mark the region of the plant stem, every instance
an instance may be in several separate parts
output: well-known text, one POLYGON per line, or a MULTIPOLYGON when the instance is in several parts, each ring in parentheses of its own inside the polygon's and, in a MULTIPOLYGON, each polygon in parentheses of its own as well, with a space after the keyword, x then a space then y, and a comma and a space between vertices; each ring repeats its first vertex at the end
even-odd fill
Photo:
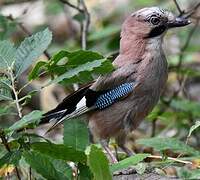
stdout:
POLYGON ((22 114, 21 109, 19 102, 18 93, 16 89, 15 88, 15 79, 13 75, 12 69, 9 69, 9 72, 11 80, 11 84, 13 93, 15 97, 15 102, 19 117, 22 118, 22 114))
MULTIPOLYGON (((167 157, 167 160, 171 160, 177 162, 185 164, 189 164, 191 165, 194 164, 190 161, 187 161, 175 158, 171 157, 167 157)), ((164 159, 162 158, 164 157, 155 155, 152 155, 148 156, 148 158, 159 159, 164 159)))
MULTIPOLYGON (((12 152, 11 151, 6 138, 4 134, 4 133, 1 132, 1 139, 2 143, 8 152, 12 152)), ((16 166, 15 169, 18 180, 21 180, 20 174, 18 169, 16 166)))
POLYGON ((81 5, 83 9, 83 13, 85 17, 85 20, 83 21, 83 25, 81 33, 81 45, 83 50, 86 50, 87 46, 87 36, 90 23, 90 15, 88 11, 87 7, 84 0, 80 0, 80 5, 81 5))

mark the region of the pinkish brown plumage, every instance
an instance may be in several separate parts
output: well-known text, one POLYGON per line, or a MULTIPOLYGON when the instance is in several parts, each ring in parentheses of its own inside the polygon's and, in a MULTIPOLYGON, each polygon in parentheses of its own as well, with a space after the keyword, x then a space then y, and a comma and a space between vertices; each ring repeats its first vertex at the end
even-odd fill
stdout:
POLYGON ((86 113, 88 114, 88 124, 92 133, 100 142, 104 148, 111 157, 112 161, 116 163, 116 159, 110 151, 108 147, 108 141, 112 136, 116 139, 118 144, 124 151, 130 155, 131 151, 125 147, 126 136, 130 131, 134 130, 153 108, 158 101, 167 80, 167 62, 162 47, 163 36, 169 28, 183 26, 189 24, 189 20, 182 18, 176 18, 173 14, 156 7, 142 9, 131 15, 125 20, 122 27, 120 45, 120 55, 114 60, 113 65, 117 68, 111 74, 99 77, 90 87, 76 92, 75 95, 80 95, 81 99, 77 102, 74 112, 66 113, 63 105, 69 106, 68 102, 74 97, 72 96, 68 97, 55 109, 47 113, 46 117, 61 113, 61 114, 58 118, 56 125, 66 119, 86 113), (132 91, 128 90, 131 83, 132 91), (123 92, 127 90, 127 94, 123 92))

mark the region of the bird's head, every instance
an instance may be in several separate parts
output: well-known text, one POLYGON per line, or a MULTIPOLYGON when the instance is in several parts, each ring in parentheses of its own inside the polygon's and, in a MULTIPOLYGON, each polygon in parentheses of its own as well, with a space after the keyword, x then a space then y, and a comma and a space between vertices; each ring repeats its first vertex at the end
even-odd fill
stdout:
POLYGON ((178 17, 174 15, 170 12, 157 7, 147 7, 149 8, 144 8, 140 10, 139 10, 128 17, 125 21, 122 28, 122 37, 124 33, 125 34, 129 35, 129 38, 131 35, 135 35, 142 38, 147 38, 162 37, 162 36, 167 30, 171 28, 185 26, 191 23, 190 22, 189 20, 183 17, 178 17))

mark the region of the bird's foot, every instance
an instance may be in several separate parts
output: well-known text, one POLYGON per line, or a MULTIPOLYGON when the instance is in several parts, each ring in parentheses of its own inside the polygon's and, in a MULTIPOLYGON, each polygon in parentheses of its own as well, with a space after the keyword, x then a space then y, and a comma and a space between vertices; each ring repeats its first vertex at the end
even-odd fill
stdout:
POLYGON ((116 157, 114 156, 112 152, 110 153, 112 154, 108 154, 111 160, 112 165, 113 164, 118 163, 118 161, 116 157))
POLYGON ((109 157, 109 159, 111 160, 111 164, 112 163, 115 164, 113 163, 118 163, 118 160, 117 159, 108 146, 108 141, 104 140, 101 140, 100 142, 103 148, 106 152, 109 157))

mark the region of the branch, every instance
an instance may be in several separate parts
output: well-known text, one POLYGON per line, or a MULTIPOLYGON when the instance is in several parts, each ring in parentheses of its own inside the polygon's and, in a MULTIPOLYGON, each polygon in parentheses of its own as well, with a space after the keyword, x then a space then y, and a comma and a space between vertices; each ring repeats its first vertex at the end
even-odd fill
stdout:
MULTIPOLYGON (((194 164, 190 161, 187 161, 176 158, 171 157, 167 157, 167 160, 171 160, 177 162, 185 164, 189 164, 191 165, 194 164)), ((163 159, 163 157, 161 156, 151 155, 149 156, 148 157, 148 158, 159 159, 163 159)), ((200 166, 199 165, 199 167, 200 167, 200 166)))
POLYGON ((83 9, 79 8, 79 7, 72 4, 67 0, 58 0, 61 2, 64 4, 65 4, 74 9, 80 12, 81 13, 83 13, 83 9))
POLYGON ((87 48, 87 36, 90 23, 90 15, 88 11, 87 7, 84 0, 78 0, 78 6, 76 6, 72 4, 67 0, 58 0, 61 2, 76 10, 80 13, 84 15, 85 19, 80 23, 81 29, 81 46, 83 50, 86 50, 87 48))
POLYGON ((180 17, 183 13, 184 15, 184 11, 182 10, 181 9, 177 1, 178 0, 173 0, 175 4, 178 11, 179 11, 179 12, 180 17))
POLYGON ((15 97, 15 102, 19 117, 22 118, 22 114, 21 109, 19 102, 18 93, 15 88, 15 78, 14 78, 12 69, 11 68, 9 69, 8 70, 10 76, 12 89, 13 93, 15 97))
MULTIPOLYGON (((190 11, 181 10, 180 6, 177 1, 178 0, 173 0, 174 4, 175 4, 177 9, 179 12, 179 16, 183 16, 183 14, 185 18, 188 18, 192 16, 197 10, 200 6, 200 2, 195 5, 190 11)), ((200 19, 200 17, 197 17, 197 19, 200 19)))
POLYGON ((187 37, 185 44, 182 46, 179 58, 179 62, 177 66, 177 67, 179 70, 182 64, 183 56, 183 55, 186 50, 187 49, 193 35, 199 24, 199 19, 193 28, 192 28, 187 37))
POLYGON ((80 0, 80 5, 82 5, 84 13, 85 19, 83 22, 83 27, 81 35, 81 41, 82 49, 85 50, 86 50, 87 46, 87 37, 90 21, 90 15, 88 11, 87 7, 84 1, 85 0, 80 0))
MULTIPOLYGON (((197 10, 200 6, 200 2, 196 4, 191 10, 186 13, 187 15, 184 17, 188 18, 192 16, 197 10)), ((199 17, 199 19, 200 19, 200 18, 199 17)))

